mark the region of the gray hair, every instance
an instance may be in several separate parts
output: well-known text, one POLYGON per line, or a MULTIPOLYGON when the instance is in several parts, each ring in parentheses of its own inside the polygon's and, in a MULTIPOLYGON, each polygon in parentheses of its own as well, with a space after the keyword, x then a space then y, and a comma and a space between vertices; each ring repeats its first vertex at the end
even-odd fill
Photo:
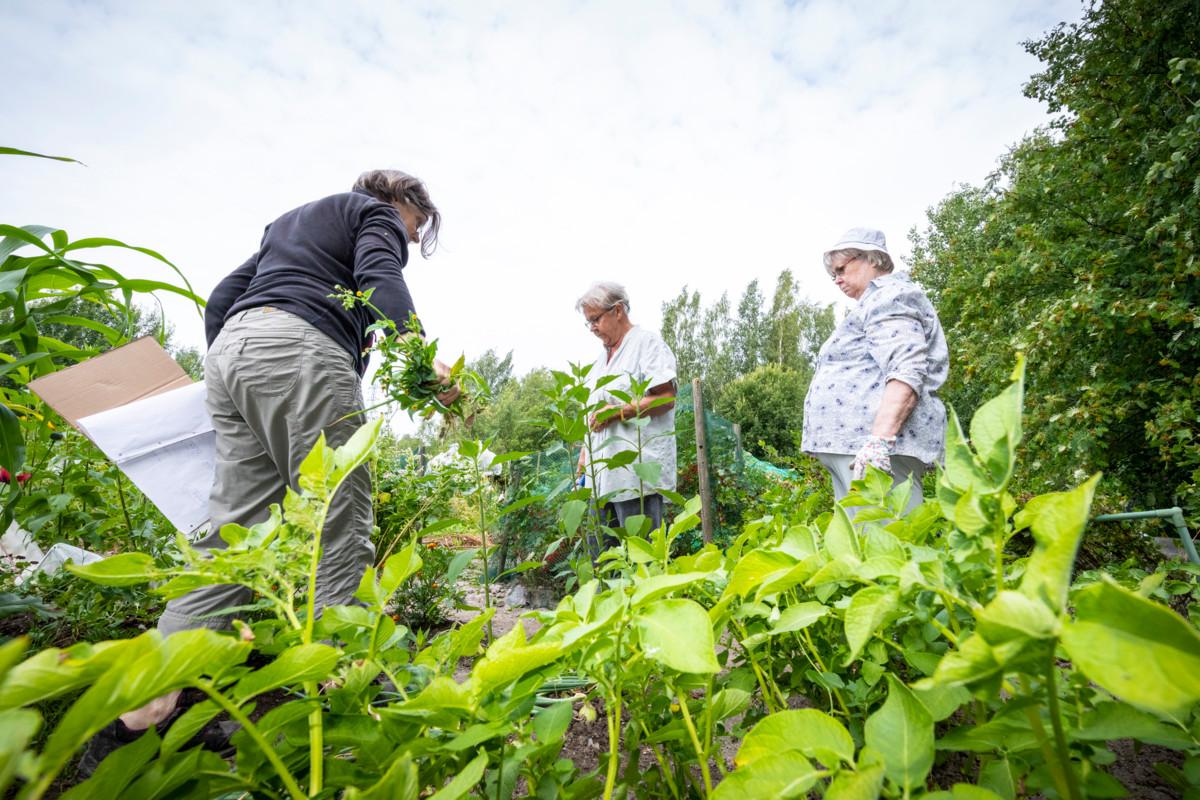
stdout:
POLYGON ((424 184, 418 178, 398 170, 370 170, 361 174, 351 189, 360 190, 381 201, 390 205, 402 204, 411 206, 427 217, 427 229, 421 237, 421 253, 426 259, 436 250, 441 221, 440 213, 431 200, 424 184))
POLYGON ((622 305, 627 315, 630 309, 630 301, 625 287, 617 283, 602 281, 593 284, 577 301, 575 305, 576 310, 580 311, 586 306, 590 306, 602 308, 606 311, 618 305, 622 305))
POLYGON ((848 260, 860 258, 865 260, 880 273, 889 273, 893 271, 894 264, 888 253, 877 250, 865 250, 854 248, 846 248, 827 252, 823 256, 823 263, 827 272, 832 276, 832 261, 835 256, 842 256, 848 260))

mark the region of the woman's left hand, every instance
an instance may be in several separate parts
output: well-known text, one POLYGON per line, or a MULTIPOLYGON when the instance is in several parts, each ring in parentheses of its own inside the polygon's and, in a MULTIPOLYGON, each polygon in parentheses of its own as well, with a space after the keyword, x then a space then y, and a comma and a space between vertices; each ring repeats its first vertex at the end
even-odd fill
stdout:
POLYGON ((871 435, 860 449, 856 455, 851 467, 851 475, 853 480, 860 480, 865 477, 867 465, 873 466, 886 473, 891 474, 890 455, 895 445, 895 437, 887 437, 871 435))
POLYGON ((613 423, 619 421, 623 421, 623 416, 620 410, 624 405, 607 404, 593 415, 592 415, 589 421, 589 427, 594 432, 600 432, 613 423))

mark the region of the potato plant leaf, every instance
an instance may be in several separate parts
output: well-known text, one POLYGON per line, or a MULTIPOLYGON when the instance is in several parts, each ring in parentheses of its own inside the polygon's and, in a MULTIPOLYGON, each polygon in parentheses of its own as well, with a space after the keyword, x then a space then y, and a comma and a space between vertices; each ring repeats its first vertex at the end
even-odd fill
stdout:
POLYGON ((771 798, 780 800, 801 797, 814 785, 821 774, 805 757, 795 750, 791 750, 767 756, 728 774, 714 790, 710 796, 714 800, 742 800, 746 798, 771 798))
POLYGON ((1017 528, 1030 528, 1035 540, 1035 548, 1028 560, 1019 590, 1029 597, 1044 600, 1055 614, 1061 612, 1065 605, 1073 565, 1080 540, 1087 524, 1092 501, 1100 476, 1098 473, 1072 491, 1045 494, 1035 497, 1016 515, 1014 522, 1017 528))
POLYGON ((641 609, 633 618, 644 655, 676 671, 687 673, 716 673, 720 668, 715 657, 711 622, 703 607, 693 601, 684 599, 667 599, 654 602, 641 609))
POLYGON ((66 567, 72 573, 96 583, 113 586, 121 586, 143 584, 159 576, 159 572, 152 557, 144 553, 132 552, 113 556, 85 565, 71 563, 66 567))
POLYGON ((260 694, 284 686, 327 678, 339 659, 338 651, 328 645, 314 643, 306 645, 299 645, 286 650, 273 662, 241 679, 232 692, 236 701, 240 703, 260 694))
POLYGON ((869 639, 883 623, 898 607, 900 598, 899 590, 895 587, 867 586, 860 590, 851 598, 850 603, 845 612, 844 622, 845 634, 851 650, 844 662, 847 666, 856 660, 869 639))
POLYGON ((487 753, 480 751, 480 753, 455 775, 453 779, 432 796, 429 800, 459 800, 468 794, 482 778, 488 761, 487 753))
POLYGON ((763 758, 790 750, 798 751, 807 757, 816 759, 829 768, 837 767, 840 762, 853 764, 855 748, 853 739, 842 724, 827 714, 816 709, 801 709, 776 712, 762 719, 743 739, 735 760, 739 767, 749 765, 763 758))
POLYGON ((1123 588, 1107 579, 1081 590, 1075 597, 1076 617, 1074 622, 1065 626, 1062 633, 1062 645, 1075 666, 1091 680, 1121 699, 1144 710, 1181 719, 1200 699, 1200 637, 1193 626, 1170 610, 1123 588))
POLYGON ((877 800, 881 795, 884 777, 884 767, 880 764, 873 764, 868 766, 864 766, 855 771, 842 771, 834 778, 824 796, 824 800, 877 800))
POLYGON ((928 711, 910 690, 893 675, 887 674, 889 689, 887 698, 883 705, 866 720, 864 732, 865 745, 880 754, 884 762, 886 777, 904 789, 906 794, 914 788, 922 786, 933 763, 934 753, 934 734, 933 721, 928 711))
POLYGON ((573 717, 573 708, 572 703, 569 699, 555 702, 540 708, 533 719, 532 726, 535 734, 540 742, 545 743, 554 742, 562 739, 573 717))

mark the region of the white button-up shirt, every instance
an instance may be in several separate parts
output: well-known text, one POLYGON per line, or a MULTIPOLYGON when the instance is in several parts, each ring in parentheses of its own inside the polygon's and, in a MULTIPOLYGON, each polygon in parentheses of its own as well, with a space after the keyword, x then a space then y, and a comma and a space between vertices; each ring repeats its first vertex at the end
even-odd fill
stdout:
POLYGON ((937 314, 923 290, 904 274, 888 273, 872 280, 862 297, 821 348, 804 405, 802 450, 807 453, 856 454, 869 436, 887 381, 900 380, 916 391, 918 403, 896 437, 895 454, 915 457, 929 465, 943 458, 946 408, 936 394, 948 376, 949 357, 947 345, 937 314))
MULTIPOLYGON (((649 380, 650 388, 674 381, 676 377, 676 358, 658 333, 633 325, 612 354, 603 353, 594 363, 587 377, 593 389, 592 400, 621 405, 622 401, 613 396, 609 390, 630 391, 630 376, 639 381, 649 380), (616 375, 616 379, 597 390, 593 387, 598 380, 609 375, 616 375)), ((641 430, 641 462, 662 464, 658 482, 643 487, 647 496, 663 489, 674 491, 676 486, 676 444, 674 432, 675 411, 673 405, 668 411, 649 417, 649 422, 641 430)), ((611 457, 622 451, 637 449, 638 429, 635 425, 615 419, 602 431, 590 435, 594 459, 611 457)), ((598 467, 596 494, 612 501, 636 499, 639 489, 639 478, 630 465, 611 470, 598 467)))

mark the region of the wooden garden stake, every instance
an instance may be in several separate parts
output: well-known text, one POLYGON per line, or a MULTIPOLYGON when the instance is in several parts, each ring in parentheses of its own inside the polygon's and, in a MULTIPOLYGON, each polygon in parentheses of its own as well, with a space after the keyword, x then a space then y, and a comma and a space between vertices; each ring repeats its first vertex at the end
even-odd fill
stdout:
POLYGON ((697 473, 698 483, 701 500, 701 515, 703 540, 706 544, 712 541, 712 498, 709 477, 709 470, 705 421, 700 378, 693 378, 693 401, 695 421, 697 473))

